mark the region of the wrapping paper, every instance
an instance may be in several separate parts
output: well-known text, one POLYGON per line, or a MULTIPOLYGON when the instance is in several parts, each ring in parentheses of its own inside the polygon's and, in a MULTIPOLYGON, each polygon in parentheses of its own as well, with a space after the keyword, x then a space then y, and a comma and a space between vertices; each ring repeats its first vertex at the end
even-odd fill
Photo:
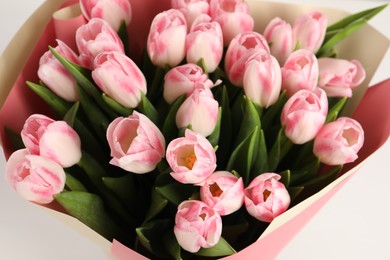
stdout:
MULTIPOLYGON (((357 171, 366 158, 376 151, 388 138, 390 133, 390 79, 366 90, 373 75, 389 45, 389 40, 367 24, 337 46, 339 57, 349 59, 357 59, 361 61, 367 72, 367 76, 364 82, 354 93, 353 102, 349 102, 346 113, 352 114, 363 126, 366 138, 365 144, 359 154, 359 159, 354 163, 346 167, 345 174, 316 194, 295 206, 274 220, 258 241, 237 254, 223 258, 228 260, 241 259, 253 259, 261 252, 263 259, 273 259, 277 254, 332 196, 347 182, 351 175, 357 171), (375 48, 366 49, 375 41, 375 48)), ((78 26, 86 22, 79 12, 76 0, 52 0, 44 3, 30 18, 16 35, 0 59, 0 115, 1 139, 6 159, 12 151, 9 141, 5 138, 3 129, 5 125, 16 131, 20 131, 25 119, 32 113, 47 113, 48 109, 29 89, 25 83, 26 79, 37 83, 38 79, 36 73, 40 56, 46 51, 48 45, 55 45, 55 38, 59 38, 71 46, 75 46, 73 35, 78 26)), ((131 56, 135 61, 139 60, 141 52, 145 43, 149 25, 156 13, 164 9, 170 1, 160 1, 146 0, 140 1, 132 0, 133 10, 133 20, 129 28, 131 33, 131 56)), ((279 16, 288 21, 292 22, 298 14, 313 9, 320 9, 315 7, 252 0, 248 0, 252 14, 256 22, 255 30, 262 32, 266 24, 275 16, 279 16)), ((116 241, 108 241, 72 217, 55 210, 38 206, 65 222, 95 242, 118 259, 147 259, 137 253, 125 247, 116 241)), ((345 12, 328 8, 321 8, 331 22, 338 20, 346 16, 345 12)))

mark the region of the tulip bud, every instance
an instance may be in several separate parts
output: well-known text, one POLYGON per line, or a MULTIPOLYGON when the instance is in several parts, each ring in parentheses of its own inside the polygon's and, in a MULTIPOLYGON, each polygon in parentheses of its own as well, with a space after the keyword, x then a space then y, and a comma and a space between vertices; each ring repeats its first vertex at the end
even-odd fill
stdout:
POLYGON ((95 82, 104 93, 112 98, 122 105, 129 108, 136 108, 141 100, 141 92, 146 94, 147 90, 147 85, 146 80, 142 72, 132 60, 123 53, 115 52, 103 52, 96 57, 94 61, 94 69, 92 72, 92 77, 95 82))
POLYGON ((281 122, 284 127, 285 125, 285 134, 294 144, 302 144, 311 140, 315 137, 325 122, 328 109, 328 103, 326 94, 322 89, 318 88, 314 91, 304 90, 297 91, 292 97, 290 97, 283 108, 281 116, 281 122))
POLYGON ((208 14, 209 12, 209 4, 208 0, 171 0, 171 4, 172 8, 177 9, 182 12, 186 20, 188 27, 188 31, 191 27, 191 26, 197 17, 202 14, 208 14))
POLYGON ((66 177, 64 170, 62 167, 51 159, 36 155, 30 155, 27 149, 20 149, 11 154, 6 164, 5 171, 7 180, 17 193, 25 199, 40 204, 46 204, 52 202, 54 198, 53 196, 60 193, 64 189, 66 177))
POLYGON ((345 117, 339 117, 337 120, 327 124, 321 128, 314 140, 313 152, 319 159, 323 163, 330 165, 341 165, 355 161, 358 157, 357 153, 363 145, 364 141, 364 132, 362 127, 356 120, 345 117))
POLYGON ((290 198, 289 194, 284 185, 280 182, 281 176, 277 174, 273 173, 263 173, 252 180, 248 187, 244 190, 245 196, 245 205, 247 210, 250 215, 261 221, 266 222, 271 222, 275 218, 287 210, 290 203, 290 198))
POLYGON ((158 128, 149 118, 142 114, 134 110, 133 114, 126 118, 120 117, 111 122, 107 129, 107 138, 111 151, 111 157, 113 157, 110 162, 111 164, 119 167, 127 171, 139 174, 145 173, 153 171, 164 155, 165 149, 165 141, 164 137, 158 128))

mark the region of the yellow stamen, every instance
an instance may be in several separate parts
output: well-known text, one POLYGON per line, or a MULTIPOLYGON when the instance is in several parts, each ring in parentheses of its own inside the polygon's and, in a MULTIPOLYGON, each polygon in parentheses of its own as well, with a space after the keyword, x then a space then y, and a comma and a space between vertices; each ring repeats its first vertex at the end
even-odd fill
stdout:
POLYGON ((193 167, 197 158, 196 159, 196 155, 193 153, 184 158, 184 167, 185 165, 188 169, 192 170, 193 167))
POLYGON ((198 216, 202 218, 202 220, 205 220, 206 216, 206 213, 203 213, 198 216))
POLYGON ((270 195, 271 193, 271 191, 270 191, 266 189, 266 190, 263 191, 263 197, 264 201, 266 201, 270 195))
POLYGON ((217 183, 212 183, 214 184, 209 185, 209 189, 211 194, 212 194, 213 197, 219 197, 223 192, 220 187, 219 187, 217 183))

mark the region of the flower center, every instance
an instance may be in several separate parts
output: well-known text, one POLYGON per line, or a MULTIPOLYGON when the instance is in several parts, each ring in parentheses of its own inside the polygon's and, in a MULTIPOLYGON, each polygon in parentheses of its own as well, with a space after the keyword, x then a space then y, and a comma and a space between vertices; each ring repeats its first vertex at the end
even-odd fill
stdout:
POLYGON ((192 169, 196 160, 196 156, 193 152, 193 154, 188 155, 190 156, 185 157, 184 162, 185 160, 185 165, 188 169, 192 169))
POLYGON ((266 189, 263 191, 263 200, 266 201, 270 195, 271 193, 272 192, 266 189))
POLYGON ((354 130, 356 129, 350 128, 343 130, 343 135, 342 133, 343 138, 347 141, 348 145, 351 146, 355 145, 357 142, 359 134, 358 133, 358 132, 354 130))
POLYGON ((222 190, 216 182, 210 185, 209 186, 210 193, 211 193, 213 197, 219 197, 223 192, 222 190))
POLYGON ((206 216, 206 213, 202 213, 198 216, 201 218, 203 219, 201 220, 205 220, 206 216))
POLYGON ((178 165, 187 167, 191 171, 197 159, 197 157, 196 157, 193 145, 188 145, 183 147, 178 151, 179 156, 178 157, 178 165))

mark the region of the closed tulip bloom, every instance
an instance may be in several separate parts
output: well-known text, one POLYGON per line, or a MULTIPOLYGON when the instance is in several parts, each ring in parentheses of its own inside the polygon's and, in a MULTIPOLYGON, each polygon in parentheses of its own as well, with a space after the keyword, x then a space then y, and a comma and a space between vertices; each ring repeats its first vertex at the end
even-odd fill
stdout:
POLYGON ((268 42, 270 46, 270 50, 272 55, 276 58, 281 66, 283 65, 293 50, 294 47, 293 44, 292 28, 290 24, 278 17, 272 19, 266 27, 263 34, 265 38, 268 42))
POLYGON ((251 57, 256 51, 263 50, 269 53, 270 51, 267 41, 262 35, 256 32, 248 32, 237 35, 231 42, 226 52, 225 59, 224 63, 225 71, 231 83, 238 87, 243 87, 243 79, 245 68, 245 64, 249 57, 251 57))
POLYGON ((319 70, 317 58, 315 56, 312 52, 307 50, 302 49, 294 52, 289 56, 286 62, 282 68, 282 87, 286 92, 287 96, 291 96, 296 92, 302 89, 310 90, 314 90, 316 88, 318 81, 319 70))
POLYGON ((295 21, 293 25, 293 41, 296 49, 304 49, 309 50, 315 53, 318 51, 322 44, 324 39, 328 23, 327 17, 322 13, 318 11, 313 11, 300 15, 295 21))
POLYGON ((114 30, 118 31, 123 21, 128 25, 131 21, 132 13, 131 5, 129 0, 80 0, 80 6, 82 13, 87 20, 94 18, 100 18, 108 22, 114 29, 114 30))
POLYGON ((171 4, 172 8, 177 9, 182 12, 186 20, 188 28, 188 30, 190 29, 192 24, 197 17, 202 14, 209 14, 209 4, 208 0, 171 0, 171 4))
POLYGON ((301 90, 297 92, 291 97, 288 100, 283 108, 281 116, 281 122, 285 129, 286 136, 295 144, 302 144, 313 139, 324 124, 326 119, 328 108, 328 103, 325 91, 319 88, 313 91, 301 90))
POLYGON ((328 97, 352 97, 352 90, 363 82, 365 78, 366 74, 364 69, 360 62, 356 60, 352 60, 350 61, 342 59, 330 58, 318 58, 319 68, 319 80, 318 85, 327 92, 328 97))
POLYGON ((290 202, 290 198, 289 194, 284 185, 280 182, 281 176, 277 174, 273 173, 263 173, 252 180, 248 187, 244 190, 245 196, 245 206, 249 214, 259 220, 265 222, 271 222, 275 218, 286 211, 288 209, 290 202))
POLYGON ((158 128, 149 118, 142 114, 135 111, 128 118, 120 117, 111 122, 107 129, 107 139, 110 147, 112 160, 111 158, 110 164, 117 166, 129 172, 141 174, 153 171, 164 156, 165 150, 165 141, 164 137, 158 128))
POLYGON ((81 158, 81 141, 76 131, 64 121, 56 121, 44 115, 37 114, 33 114, 26 120, 21 133, 21 137, 24 144, 27 149, 31 154, 46 157, 58 163, 63 167, 69 167, 79 162, 81 158))
POLYGON ((64 170, 61 166, 52 160, 38 155, 31 155, 26 148, 13 152, 7 161, 5 169, 6 179, 18 194, 25 199, 40 204, 47 204, 53 201, 54 197, 53 196, 59 193, 64 189, 66 177, 64 170))
POLYGON ((358 157, 357 154, 363 145, 364 141, 364 132, 359 122, 351 118, 343 117, 337 118, 337 120, 327 124, 321 129, 314 140, 313 152, 319 159, 323 163, 330 165, 341 165, 355 161, 358 157))
POLYGON ((218 117, 219 107, 218 102, 214 99, 212 95, 210 97, 210 92, 204 88, 196 88, 192 94, 187 98, 179 108, 176 115, 176 124, 179 129, 187 127, 190 125, 193 130, 202 135, 206 137, 210 135, 213 131, 216 125, 218 117))
MULTIPOLYGON (((47 87, 57 95, 62 98, 68 101, 73 102, 78 101, 79 98, 77 90, 77 82, 72 76, 52 53, 51 51, 48 51, 40 58, 38 72, 38 77, 44 82, 47 87)), ((63 41, 57 40, 58 45, 55 48, 56 52, 68 60, 76 64, 80 64, 79 58, 73 50, 67 45, 63 41)))
POLYGON ((186 21, 182 13, 178 10, 174 9, 170 9, 156 15, 152 22, 147 41, 147 52, 153 64, 163 68, 168 64, 171 68, 177 65, 185 58, 185 42, 187 31, 187 26, 186 21))
POLYGON ((86 24, 81 26, 76 32, 76 42, 80 55, 80 60, 84 66, 90 69, 93 69, 93 62, 96 56, 102 52, 111 51, 116 51, 124 53, 124 47, 122 42, 115 30, 108 23, 103 20, 99 18, 93 18, 86 24))
POLYGON ((122 53, 116 52, 103 52, 96 57, 94 61, 94 69, 92 72, 92 77, 95 82, 104 93, 115 100, 122 105, 129 108, 136 108, 141 100, 141 92, 146 94, 147 90, 147 85, 146 80, 142 72, 137 66, 129 57, 122 53))
POLYGON ((221 216, 228 215, 240 209, 244 202, 244 186, 242 178, 238 178, 231 173, 226 171, 217 171, 205 180, 200 189, 200 194, 201 200, 218 212, 221 216))
POLYGON ((215 150, 207 139, 203 136, 191 130, 187 129, 186 128, 184 137, 180 137, 173 140, 168 144, 166 155, 166 159, 169 165, 172 170, 171 175, 174 179, 181 183, 188 184, 197 184, 203 181, 213 173, 216 167, 216 157, 215 150))
POLYGON ((210 248, 217 244, 221 236, 222 230, 222 219, 218 213, 210 207, 201 201, 195 200, 188 200, 182 202, 178 207, 178 209, 175 218, 174 234, 180 246, 185 250, 192 253, 198 252, 200 248, 210 248))
POLYGON ((187 62, 192 63, 198 63, 199 59, 203 59, 206 68, 209 73, 213 72, 218 66, 222 58, 223 50, 223 42, 222 31, 220 25, 216 22, 209 22, 207 23, 201 23, 194 25, 189 33, 186 38, 186 58, 187 62))
POLYGON ((243 86, 246 97, 247 96, 255 103, 262 107, 267 108, 272 105, 277 101, 280 94, 281 88, 281 70, 278 62, 273 56, 268 53, 263 51, 259 51, 249 58, 245 65, 245 71, 243 81, 243 86))

